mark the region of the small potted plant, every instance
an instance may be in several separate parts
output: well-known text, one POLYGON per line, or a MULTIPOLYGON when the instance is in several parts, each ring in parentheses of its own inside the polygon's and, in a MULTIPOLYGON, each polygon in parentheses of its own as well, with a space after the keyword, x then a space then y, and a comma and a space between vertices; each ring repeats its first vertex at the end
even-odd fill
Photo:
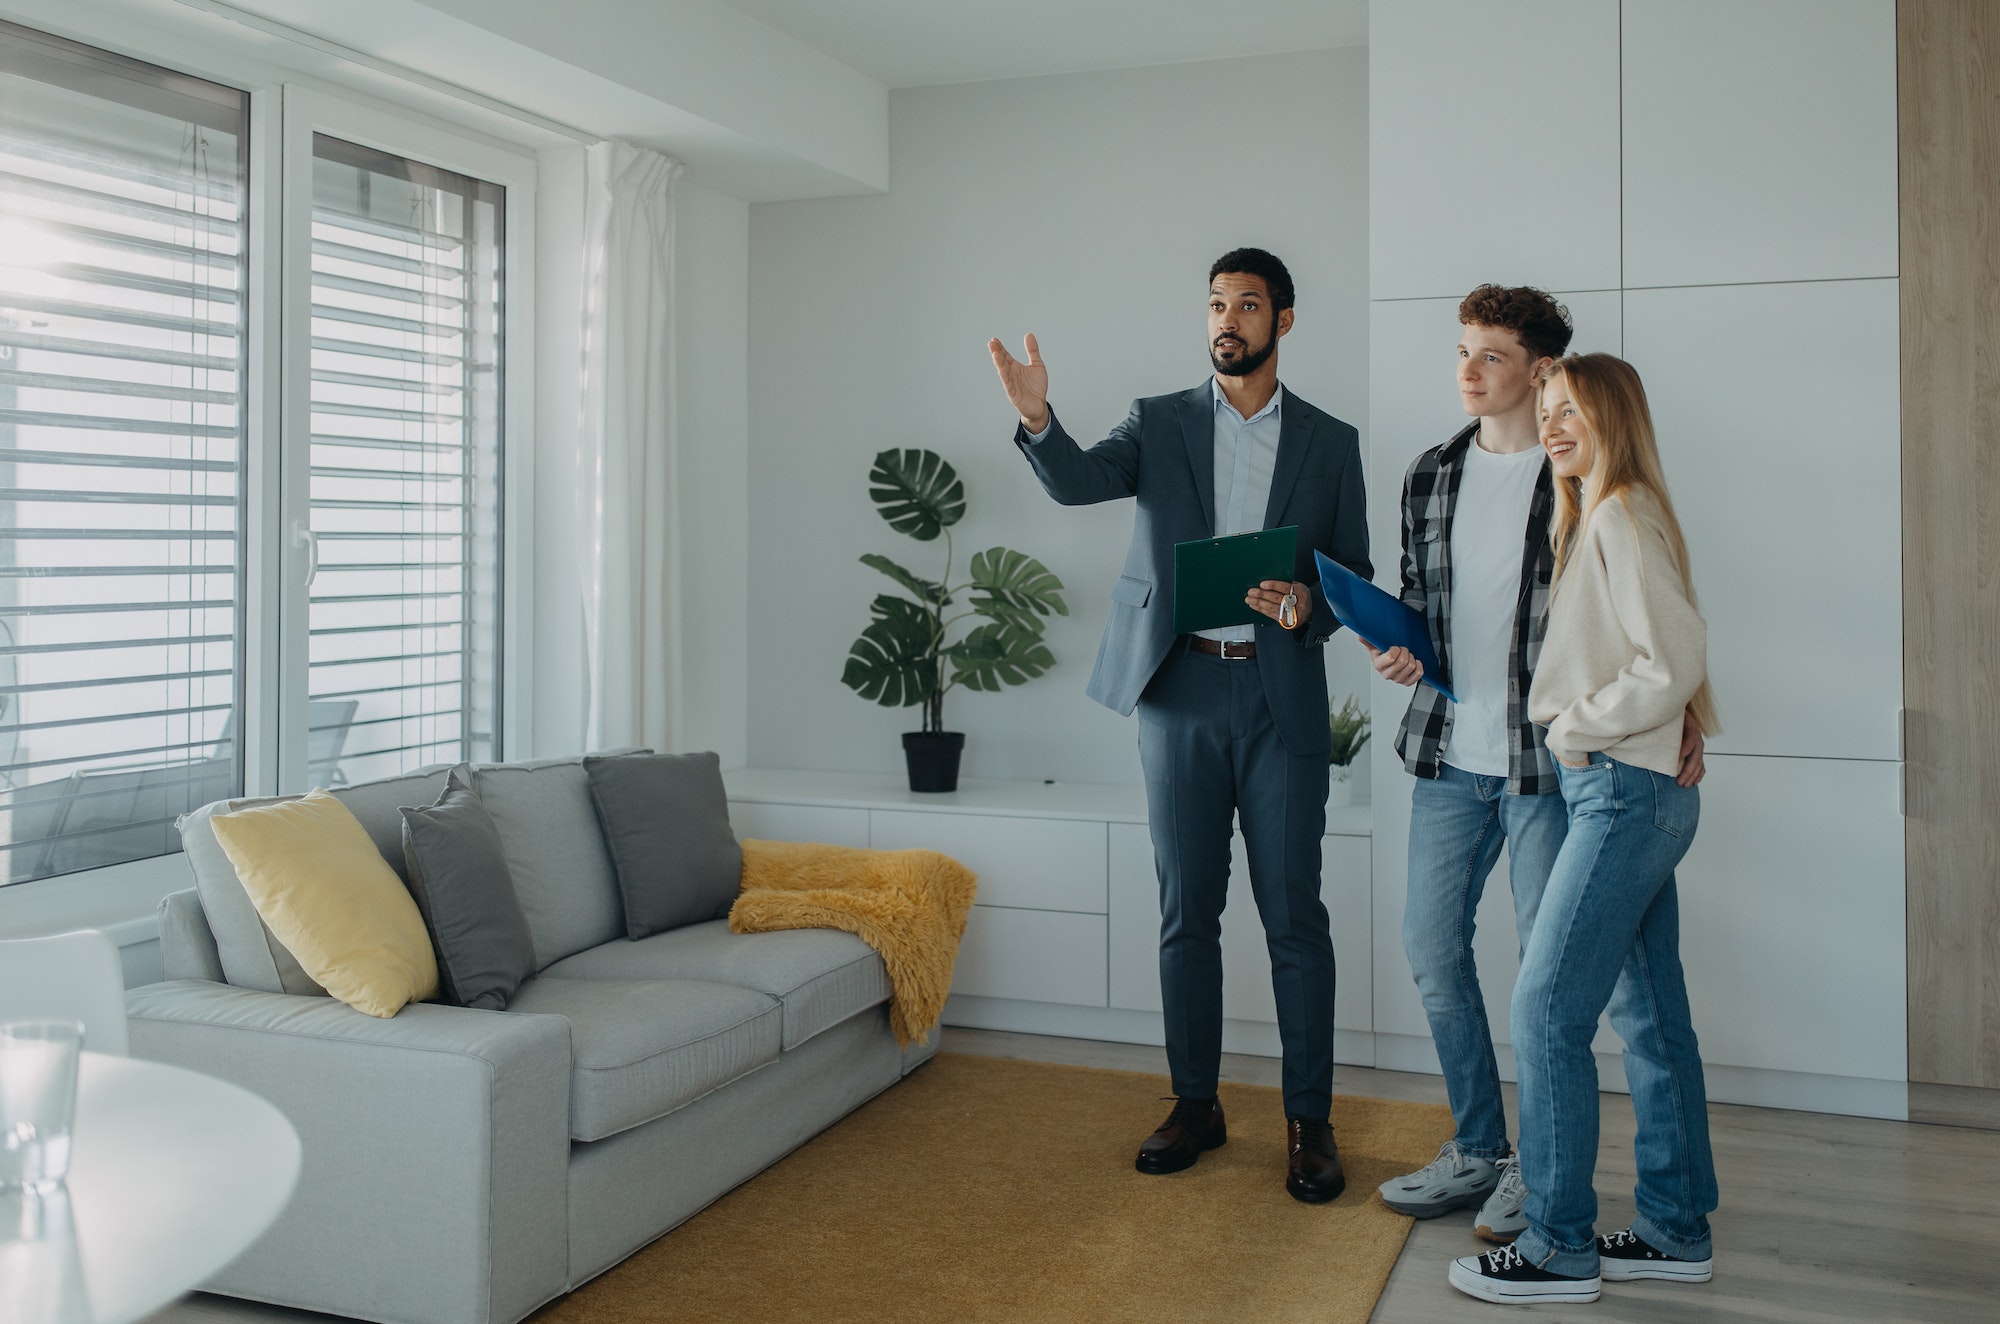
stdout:
POLYGON ((1328 805, 1329 809, 1352 804, 1353 790, 1351 778, 1352 764, 1369 738, 1370 717, 1353 695, 1349 695, 1339 707, 1330 711, 1331 754, 1330 761, 1332 768, 1328 805))
POLYGON ((912 792, 955 791, 965 735, 943 729, 943 699, 955 686, 991 692, 1041 676, 1056 663, 1043 638, 1045 615, 1068 615, 1061 581, 1036 559, 1000 546, 972 555, 962 582, 953 583, 954 551, 950 531, 967 509, 962 484, 951 465, 929 449, 891 449, 877 453, 869 476, 871 498, 890 527, 923 543, 945 539, 944 572, 935 580, 924 579, 886 557, 869 553, 860 561, 896 582, 905 592, 878 594, 871 606, 871 621, 850 649, 841 680, 860 695, 886 707, 923 706, 922 729, 902 736, 912 792), (953 640, 952 627, 977 619, 953 640))

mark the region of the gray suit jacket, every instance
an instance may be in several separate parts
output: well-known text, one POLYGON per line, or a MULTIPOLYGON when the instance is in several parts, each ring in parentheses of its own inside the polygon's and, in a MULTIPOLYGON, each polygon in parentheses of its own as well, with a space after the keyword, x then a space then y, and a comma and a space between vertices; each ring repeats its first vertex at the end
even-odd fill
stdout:
MULTIPOLYGON (((1017 428, 1016 440, 1051 497, 1068 506, 1137 497, 1134 531, 1123 573, 1112 589, 1110 613, 1086 694, 1115 711, 1128 716, 1173 645, 1174 544, 1211 537, 1215 523, 1213 389, 1207 379, 1191 391, 1138 400, 1108 438, 1084 451, 1055 420, 1041 443, 1030 443, 1025 428, 1017 428)), ((1264 527, 1299 526, 1297 580, 1315 585, 1307 624, 1289 633, 1267 618, 1258 621, 1256 666, 1283 742, 1295 755, 1326 753, 1330 748, 1327 690, 1322 645, 1339 626, 1317 585, 1314 549, 1371 579, 1364 490, 1357 431, 1285 390, 1281 410, 1282 426, 1264 527)))

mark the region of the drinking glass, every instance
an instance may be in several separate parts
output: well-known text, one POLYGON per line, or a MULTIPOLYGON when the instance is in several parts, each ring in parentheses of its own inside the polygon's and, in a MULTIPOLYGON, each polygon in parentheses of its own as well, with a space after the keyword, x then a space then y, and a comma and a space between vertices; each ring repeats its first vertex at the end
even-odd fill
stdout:
POLYGON ((0 1022, 0 1192, 15 1187, 44 1192, 61 1183, 68 1171, 80 1049, 83 1041, 83 1025, 74 1020, 28 1020, 0 1022))
POLYGON ((88 1324, 94 1317, 90 1307, 67 1189, 59 1182, 42 1193, 23 1187, 0 1191, 0 1319, 13 1324, 88 1324))

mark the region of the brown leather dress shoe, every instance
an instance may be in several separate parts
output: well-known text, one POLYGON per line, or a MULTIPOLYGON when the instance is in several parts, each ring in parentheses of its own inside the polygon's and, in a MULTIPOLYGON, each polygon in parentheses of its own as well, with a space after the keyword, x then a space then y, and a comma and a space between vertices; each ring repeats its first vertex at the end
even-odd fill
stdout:
POLYGON ((1343 1192, 1346 1184, 1331 1126, 1327 1121, 1287 1116, 1287 1135, 1289 1159, 1286 1189, 1294 1198, 1307 1203, 1321 1203, 1333 1200, 1343 1192))
POLYGON ((1222 1146, 1227 1140, 1224 1116, 1218 1105, 1178 1097, 1167 1119, 1141 1145, 1134 1165, 1140 1173, 1163 1174, 1180 1171, 1192 1166, 1203 1152, 1222 1146))

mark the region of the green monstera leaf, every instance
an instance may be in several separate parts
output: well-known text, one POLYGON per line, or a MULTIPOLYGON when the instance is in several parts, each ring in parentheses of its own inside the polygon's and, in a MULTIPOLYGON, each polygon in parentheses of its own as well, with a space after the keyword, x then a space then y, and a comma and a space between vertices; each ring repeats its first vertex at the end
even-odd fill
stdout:
POLYGON ((954 666, 953 682, 977 691, 998 691, 1008 685, 1017 685, 1044 674, 1055 665, 1055 659, 1037 631, 1032 632, 1010 624, 996 622, 976 627, 961 641, 945 651, 954 666))
POLYGON ((938 687, 939 668, 931 653, 934 626, 933 617, 916 605, 890 595, 879 595, 871 608, 875 617, 852 646, 843 670, 842 682, 866 698, 888 708, 918 705, 931 697, 938 687))
POLYGON ((869 475, 871 499, 877 504, 879 513, 895 530, 922 541, 934 541, 944 529, 956 524, 963 516, 966 508, 963 486, 952 466, 933 451, 916 449, 888 450, 878 453, 869 475))
POLYGON ((886 557, 872 553, 859 557, 861 562, 894 580, 924 603, 937 606, 947 600, 944 596, 944 586, 936 582, 923 579, 886 557))
POLYGON ((981 613, 999 621, 1018 618, 1022 613, 1068 615, 1068 608, 1062 596, 1063 583, 1037 559, 1003 547, 994 547, 978 553, 972 558, 969 569, 970 583, 978 595, 975 606, 981 613))
POLYGON ((971 610, 991 621, 1025 631, 1039 638, 1043 635, 1045 628, 1043 620, 1028 608, 1015 606, 1005 600, 989 597, 974 597, 971 610))

